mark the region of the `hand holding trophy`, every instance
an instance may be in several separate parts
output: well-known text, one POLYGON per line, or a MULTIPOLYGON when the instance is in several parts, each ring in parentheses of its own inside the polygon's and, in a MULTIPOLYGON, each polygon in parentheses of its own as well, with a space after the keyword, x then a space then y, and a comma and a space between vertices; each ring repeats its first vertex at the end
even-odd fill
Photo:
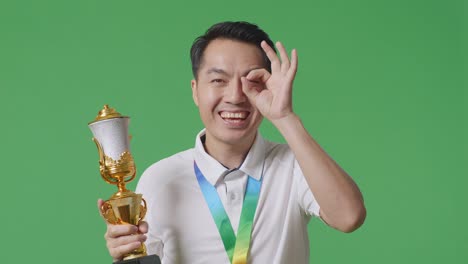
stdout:
MULTIPOLYGON (((147 209, 146 203, 141 194, 137 194, 131 191, 126 189, 126 184, 134 179, 136 174, 136 169, 133 158, 130 151, 130 138, 128 134, 129 117, 123 116, 119 113, 105 105, 93 122, 89 122, 89 126, 94 136, 93 140, 98 148, 100 169, 100 173, 103 179, 108 183, 117 185, 118 191, 111 196, 109 200, 105 201, 100 208, 102 214, 108 223, 116 225, 128 224, 137 225, 144 218, 147 209)), ((160 259, 155 255, 147 256, 146 249, 143 242, 140 247, 127 254, 125 254, 122 261, 114 262, 120 264, 160 264, 160 259)))

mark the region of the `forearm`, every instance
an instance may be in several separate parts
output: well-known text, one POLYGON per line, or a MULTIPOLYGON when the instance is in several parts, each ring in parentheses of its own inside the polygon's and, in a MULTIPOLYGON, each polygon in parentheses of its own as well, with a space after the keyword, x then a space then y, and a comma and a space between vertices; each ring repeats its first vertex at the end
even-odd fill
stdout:
POLYGON ((292 150, 297 160, 307 182, 321 208, 321 218, 331 226, 345 232, 351 232, 360 226, 364 220, 366 214, 362 196, 359 189, 352 179, 320 146, 310 135, 304 127, 298 116, 292 114, 279 120, 273 122, 285 139, 292 150))

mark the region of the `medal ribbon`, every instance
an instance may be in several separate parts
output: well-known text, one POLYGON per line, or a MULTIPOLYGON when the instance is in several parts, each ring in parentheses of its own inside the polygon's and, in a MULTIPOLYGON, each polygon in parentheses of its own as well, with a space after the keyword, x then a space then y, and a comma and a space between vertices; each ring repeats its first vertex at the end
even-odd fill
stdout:
POLYGON ((208 182, 200 170, 195 161, 194 163, 195 174, 206 202, 210 210, 223 242, 224 246, 229 258, 230 262, 234 264, 243 264, 247 263, 247 255, 249 250, 253 220, 258 202, 262 179, 258 180, 248 176, 248 178, 238 230, 237 239, 227 214, 220 199, 215 187, 208 182))

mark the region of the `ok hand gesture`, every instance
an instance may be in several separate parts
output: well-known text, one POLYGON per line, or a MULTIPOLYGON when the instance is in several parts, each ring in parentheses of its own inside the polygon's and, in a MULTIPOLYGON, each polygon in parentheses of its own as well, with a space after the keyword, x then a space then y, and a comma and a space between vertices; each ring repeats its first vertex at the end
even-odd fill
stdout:
POLYGON ((262 48, 271 62, 271 74, 264 68, 250 71, 246 77, 242 77, 242 87, 243 91, 249 99, 252 104, 259 110, 262 115, 273 123, 293 114, 292 105, 292 86, 296 74, 298 61, 296 49, 292 49, 291 60, 281 42, 277 42, 276 46, 280 54, 280 59, 273 49, 264 41, 260 44, 262 48))

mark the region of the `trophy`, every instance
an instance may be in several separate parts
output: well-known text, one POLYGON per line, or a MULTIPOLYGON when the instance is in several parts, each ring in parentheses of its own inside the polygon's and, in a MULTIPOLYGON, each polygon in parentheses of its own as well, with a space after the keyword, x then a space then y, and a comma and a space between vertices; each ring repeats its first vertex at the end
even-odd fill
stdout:
MULTIPOLYGON (((134 161, 130 151, 130 138, 128 134, 129 117, 123 116, 105 104, 104 108, 100 111, 94 121, 90 122, 88 125, 94 135, 93 139, 98 149, 99 157, 100 173, 102 177, 107 183, 117 185, 118 191, 105 201, 100 209, 106 221, 112 224, 127 224, 138 225, 139 221, 143 219, 147 211, 146 203, 141 194, 137 194, 131 191, 126 189, 126 184, 134 179, 136 174, 136 169, 134 161)), ((114 262, 120 264, 160 264, 160 259, 155 255, 147 256, 145 245, 142 243, 139 248, 125 255, 122 261, 114 262)))

